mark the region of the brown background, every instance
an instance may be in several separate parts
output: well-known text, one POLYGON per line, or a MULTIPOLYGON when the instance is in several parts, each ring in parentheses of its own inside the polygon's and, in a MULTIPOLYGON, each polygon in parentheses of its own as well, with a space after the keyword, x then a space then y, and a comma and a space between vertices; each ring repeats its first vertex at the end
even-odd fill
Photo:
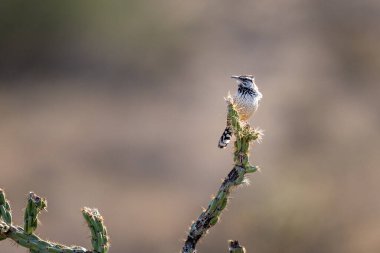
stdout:
MULTIPOLYGON (((89 234, 79 211, 82 206, 98 207, 105 218, 111 238, 111 253, 138 252, 179 252, 191 221, 197 217, 232 166, 231 149, 221 151, 215 147, 225 124, 225 105, 223 99, 228 90, 234 91, 237 87, 229 75, 253 73, 264 96, 261 106, 252 123, 265 129, 264 143, 254 146, 252 160, 262 167, 262 173, 251 175, 251 186, 242 188, 233 194, 233 198, 221 221, 200 244, 199 252, 227 252, 227 239, 239 239, 249 252, 272 253, 330 252, 339 253, 378 253, 380 249, 379 153, 380 59, 379 2, 370 0, 356 1, 352 0, 216 1, 160 1, 1 1, 0 9, 0 187, 5 189, 12 203, 15 222, 21 224, 26 195, 31 190, 49 199, 49 212, 41 215, 42 225, 38 230, 40 236, 51 240, 90 247, 89 234)), ((0 244, 1 252, 12 253, 27 251, 3 240, 0 244)))

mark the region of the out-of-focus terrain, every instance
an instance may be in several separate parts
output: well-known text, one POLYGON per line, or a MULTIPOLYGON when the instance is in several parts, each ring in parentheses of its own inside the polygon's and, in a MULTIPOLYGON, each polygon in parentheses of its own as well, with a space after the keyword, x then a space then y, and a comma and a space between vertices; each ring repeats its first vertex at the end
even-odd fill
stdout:
MULTIPOLYGON (((1 1, 0 9, 0 187, 5 189, 12 204, 16 223, 21 224, 26 195, 31 189, 49 200, 48 212, 41 215, 42 225, 38 230, 40 236, 51 240, 90 247, 89 234, 79 213, 82 206, 98 207, 104 217, 110 233, 113 253, 136 252, 179 252, 186 234, 187 228, 205 206, 232 165, 231 149, 219 150, 216 145, 225 123, 225 104, 223 99, 228 90, 235 91, 236 85, 229 75, 253 73, 264 96, 261 106, 251 124, 265 129, 264 141, 252 149, 252 161, 262 167, 262 173, 251 175, 251 186, 242 188, 234 193, 228 211, 223 214, 222 220, 199 245, 199 252, 227 252, 227 239, 237 239, 251 252, 291 252, 378 253, 380 248, 380 169, 379 100, 380 62, 380 2, 371 0, 357 1, 306 1, 296 0, 274 1, 135 1, 1 1)), ((3 240, 0 244, 1 252, 13 253, 26 251, 3 240)))

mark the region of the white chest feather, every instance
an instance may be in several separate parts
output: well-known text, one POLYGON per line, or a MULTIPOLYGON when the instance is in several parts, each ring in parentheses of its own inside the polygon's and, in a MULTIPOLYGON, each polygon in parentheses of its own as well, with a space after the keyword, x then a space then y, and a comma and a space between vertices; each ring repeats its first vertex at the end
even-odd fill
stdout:
POLYGON ((242 94, 238 92, 235 96, 234 95, 233 101, 240 115, 241 120, 246 121, 252 116, 257 109, 259 104, 259 100, 261 99, 261 94, 259 93, 253 95, 247 94, 242 94))

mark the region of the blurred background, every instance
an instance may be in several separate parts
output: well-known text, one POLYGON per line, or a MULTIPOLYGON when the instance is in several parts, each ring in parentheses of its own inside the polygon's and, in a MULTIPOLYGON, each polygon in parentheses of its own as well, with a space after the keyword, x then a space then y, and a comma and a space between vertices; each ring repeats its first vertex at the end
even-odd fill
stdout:
MULTIPOLYGON (((216 144, 225 126, 226 107, 223 97, 236 90, 236 83, 228 77, 233 74, 254 74, 264 97, 252 124, 266 130, 263 142, 252 149, 252 162, 262 167, 262 172, 251 175, 251 185, 237 190, 221 220, 199 244, 199 252, 227 252, 227 239, 238 239, 250 252, 271 253, 332 252, 337 253, 380 252, 380 172, 377 166, 380 162, 379 110, 380 106, 380 2, 372 0, 337 0, 195 1, 22 1, 15 0, 0 2, 0 187, 4 188, 12 204, 16 224, 22 224, 22 213, 29 190, 48 198, 48 212, 42 215, 38 233, 41 237, 66 244, 75 244, 90 248, 89 232, 79 212, 82 206, 98 207, 104 217, 111 237, 111 253, 138 252, 179 252, 186 237, 187 228, 207 204, 232 166, 231 148, 219 151, 216 144)), ((1 252, 13 253, 26 251, 7 240, 0 242, 1 252)))

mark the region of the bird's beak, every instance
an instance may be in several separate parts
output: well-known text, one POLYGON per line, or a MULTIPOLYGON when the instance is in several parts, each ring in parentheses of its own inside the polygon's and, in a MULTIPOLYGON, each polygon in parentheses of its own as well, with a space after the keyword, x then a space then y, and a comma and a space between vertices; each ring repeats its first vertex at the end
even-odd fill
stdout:
POLYGON ((231 76, 231 78, 235 79, 239 79, 239 76, 231 76))

